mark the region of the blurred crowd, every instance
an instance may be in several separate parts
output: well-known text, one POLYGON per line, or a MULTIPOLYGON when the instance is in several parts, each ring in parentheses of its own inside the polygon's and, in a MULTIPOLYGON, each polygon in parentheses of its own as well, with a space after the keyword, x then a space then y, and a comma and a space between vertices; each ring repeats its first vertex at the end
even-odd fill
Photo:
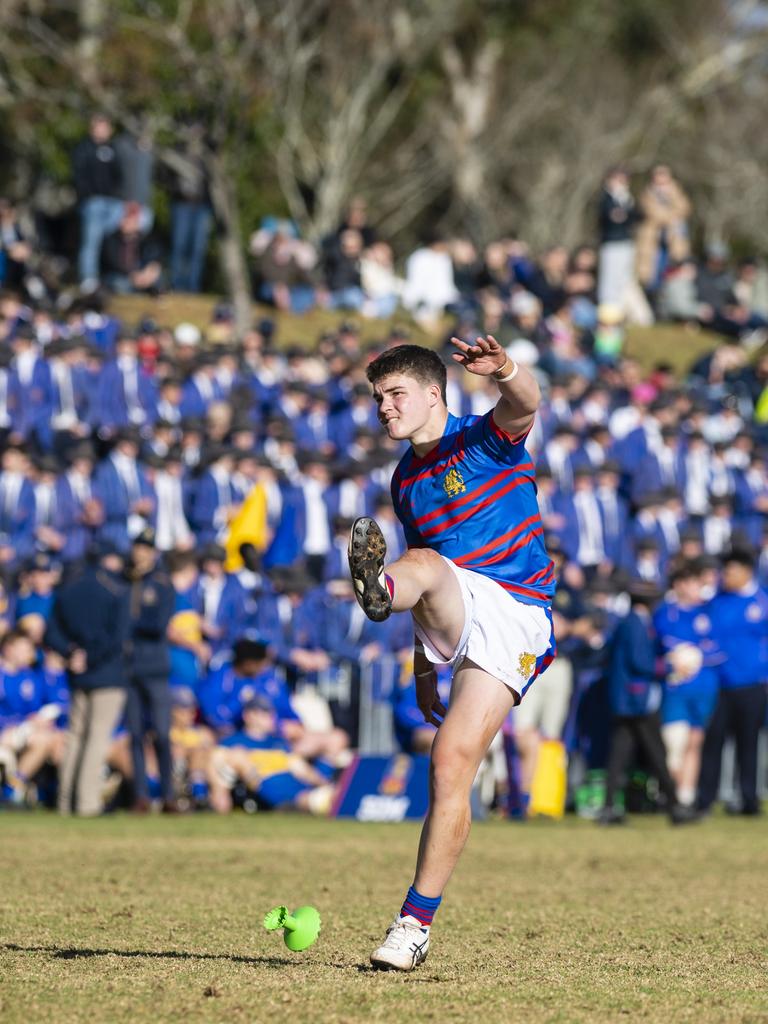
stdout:
MULTIPOLYGON (((391 251, 368 223, 364 204, 354 200, 338 232, 314 249, 286 221, 266 221, 252 239, 255 294, 283 311, 327 305, 345 312, 311 349, 293 347, 268 317, 239 332, 228 304, 216 304, 209 324, 120 323, 111 313, 97 282, 122 290, 101 268, 108 241, 130 215, 135 237, 127 252, 150 252, 152 151, 144 140, 114 139, 109 121, 97 117, 74 162, 82 222, 78 292, 60 303, 9 203, 0 212, 0 768, 7 803, 57 803, 61 811, 94 814, 115 801, 136 810, 290 806, 324 813, 332 806, 334 786, 354 750, 427 752, 434 734, 418 713, 411 674, 412 636, 407 615, 372 625, 355 602, 346 565, 347 534, 356 515, 375 515, 394 558, 404 547, 389 496, 389 477, 402 452, 380 432, 364 371, 372 355, 409 339, 404 327, 364 344, 355 314, 385 316, 402 307, 446 335, 438 340, 448 363, 448 405, 454 414, 485 413, 497 401, 497 388, 448 361, 449 337, 490 332, 539 378, 544 398, 528 444, 536 459, 542 526, 560 578, 554 609, 560 654, 508 723, 503 771, 497 760, 487 801, 523 817, 542 740, 562 739, 569 753, 572 801, 587 814, 597 785, 606 820, 621 820, 620 785, 628 765, 645 764, 667 800, 709 808, 718 795, 722 748, 732 736, 739 754, 733 809, 754 813, 760 790, 758 751, 765 714, 768 554, 768 354, 763 348, 766 306, 764 273, 753 260, 733 269, 721 244, 694 261, 689 240, 690 203, 667 167, 657 167, 636 201, 624 168, 608 173, 599 206, 600 243, 571 252, 556 246, 535 259, 517 239, 494 242, 481 253, 465 240, 431 240, 410 256, 395 288, 391 251), (624 325, 658 315, 716 331, 714 347, 682 374, 663 360, 647 371, 624 352, 624 325), (728 620, 729 636, 711 626, 728 620)), ((197 259, 167 280, 176 291, 200 288, 211 213, 201 161, 196 190, 175 193, 172 225, 197 239, 197 259)))
MULTIPOLYGON (((694 212, 684 187, 667 165, 656 165, 642 184, 621 165, 608 170, 596 201, 592 239, 571 251, 558 244, 535 254, 523 238, 508 232, 480 247, 464 236, 424 236, 415 250, 397 253, 371 220, 364 198, 352 197, 337 228, 318 240, 304 238, 293 220, 265 216, 250 236, 248 246, 253 297, 280 310, 301 313, 316 308, 344 310, 364 317, 388 318, 401 309, 429 329, 436 329, 447 311, 488 330, 539 331, 533 342, 544 346, 552 367, 587 369, 593 356, 612 358, 620 349, 623 324, 648 324, 657 319, 705 327, 756 346, 765 340, 768 323, 768 276, 755 257, 733 262, 724 239, 711 236, 699 260, 691 244, 694 212)), ((201 292, 211 280, 209 255, 216 228, 202 127, 192 122, 183 130, 176 148, 164 147, 160 160, 149 128, 138 134, 118 129, 105 114, 95 113, 71 160, 75 202, 54 217, 41 199, 20 205, 0 199, 0 284, 23 291, 39 305, 63 307, 77 294, 105 290, 111 293, 201 292)))

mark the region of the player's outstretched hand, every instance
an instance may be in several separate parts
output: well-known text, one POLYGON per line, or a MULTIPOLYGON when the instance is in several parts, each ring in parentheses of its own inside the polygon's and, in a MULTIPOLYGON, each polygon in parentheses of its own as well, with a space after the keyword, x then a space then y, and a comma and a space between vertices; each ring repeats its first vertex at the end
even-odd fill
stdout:
POLYGON ((446 714, 447 710, 439 697, 437 687, 437 673, 433 670, 415 675, 417 704, 427 723, 439 727, 446 714))
POLYGON ((459 351, 452 354, 452 359, 461 364, 470 372, 478 375, 489 376, 503 367, 507 359, 506 352, 493 336, 489 335, 485 338, 477 337, 475 345, 470 345, 455 337, 450 339, 459 351))

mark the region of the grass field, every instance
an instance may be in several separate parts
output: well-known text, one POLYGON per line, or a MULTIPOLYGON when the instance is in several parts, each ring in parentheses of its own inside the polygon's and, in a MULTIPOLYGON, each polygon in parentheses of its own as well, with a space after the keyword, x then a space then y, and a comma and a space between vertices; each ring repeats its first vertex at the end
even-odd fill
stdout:
POLYGON ((294 1024, 347 1024, 371 1021, 614 1022, 768 1022, 768 821, 714 819, 678 830, 655 818, 635 819, 627 829, 602 830, 588 822, 510 824, 501 821, 478 824, 433 930, 433 947, 427 962, 411 976, 373 973, 366 964, 369 951, 378 942, 408 883, 418 830, 412 825, 367 825, 264 815, 143 820, 124 816, 86 821, 8 813, 0 817, 0 1020, 5 1024, 36 1022, 107 1024, 162 1022, 290 1021, 294 1024), (266 909, 278 903, 317 905, 324 919, 318 944, 303 954, 289 953, 279 936, 260 927, 266 909))

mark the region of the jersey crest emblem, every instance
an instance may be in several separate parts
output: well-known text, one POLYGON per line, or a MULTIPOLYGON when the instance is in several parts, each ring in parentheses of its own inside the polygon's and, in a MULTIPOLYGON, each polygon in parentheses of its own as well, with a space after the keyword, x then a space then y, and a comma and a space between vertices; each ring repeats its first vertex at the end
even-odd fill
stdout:
POLYGON ((444 489, 449 497, 453 497, 461 493, 466 491, 466 487, 459 469, 453 468, 446 475, 443 484, 444 489))
POLYGON ((518 671, 521 676, 527 680, 532 674, 536 666, 537 657, 530 653, 525 652, 520 654, 518 662, 518 671))
POLYGON ((762 610, 759 604, 753 603, 747 607, 745 615, 748 621, 752 622, 756 622, 761 620, 763 616, 762 610))

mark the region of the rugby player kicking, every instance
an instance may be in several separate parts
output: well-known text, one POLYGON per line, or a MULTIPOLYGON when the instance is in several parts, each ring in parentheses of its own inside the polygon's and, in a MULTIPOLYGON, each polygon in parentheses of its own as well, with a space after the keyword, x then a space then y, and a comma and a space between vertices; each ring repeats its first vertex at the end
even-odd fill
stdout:
POLYGON ((385 565, 386 544, 377 523, 367 516, 354 521, 349 544, 349 563, 358 601, 370 619, 381 622, 393 611, 412 611, 416 636, 414 660, 418 704, 427 721, 439 727, 431 752, 429 810, 423 826, 413 883, 383 942, 370 956, 375 968, 408 971, 422 963, 428 954, 431 923, 467 838, 470 826, 470 791, 479 766, 503 721, 556 654, 550 607, 554 591, 554 568, 543 545, 532 460, 524 444, 541 397, 533 375, 510 359, 492 336, 470 345, 454 338, 454 359, 471 373, 496 379, 500 400, 487 415, 457 418, 448 412, 445 399, 446 369, 436 353, 416 345, 400 345, 381 354, 366 369, 381 422, 390 438, 411 443, 392 476, 393 505, 405 531, 409 549, 400 559, 385 565), (448 710, 438 699, 435 664, 451 664, 454 673, 448 710))

